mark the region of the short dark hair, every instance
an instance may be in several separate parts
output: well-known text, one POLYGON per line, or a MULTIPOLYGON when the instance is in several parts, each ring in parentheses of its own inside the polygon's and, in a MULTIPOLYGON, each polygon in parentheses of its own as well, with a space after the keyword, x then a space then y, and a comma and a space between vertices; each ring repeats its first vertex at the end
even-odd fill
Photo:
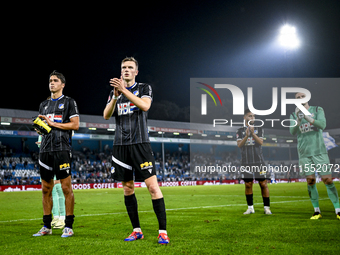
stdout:
POLYGON ((244 115, 244 116, 251 112, 248 107, 246 110, 245 108, 244 115))
POLYGON ((131 61, 135 63, 136 66, 136 70, 138 70, 138 61, 133 57, 127 57, 123 59, 121 63, 128 62, 126 61, 131 61))
POLYGON ((51 76, 56 76, 57 78, 61 80, 62 83, 66 84, 66 80, 64 75, 62 73, 58 72, 55 70, 49 75, 49 79, 51 76))

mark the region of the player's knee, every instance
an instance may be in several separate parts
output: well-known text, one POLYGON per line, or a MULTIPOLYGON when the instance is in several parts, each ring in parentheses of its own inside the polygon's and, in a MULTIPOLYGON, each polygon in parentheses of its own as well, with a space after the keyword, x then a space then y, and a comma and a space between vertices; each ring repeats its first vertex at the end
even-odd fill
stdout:
POLYGON ((245 186, 247 189, 251 189, 252 187, 252 182, 245 182, 245 186))
POLYGON ((316 181, 315 178, 307 178, 307 184, 310 185, 314 185, 316 181))
POLYGON ((325 183, 323 184, 329 185, 327 184, 332 184, 333 182, 332 178, 322 178, 322 181, 325 183))
POLYGON ((43 186, 42 184, 42 191, 43 195, 51 195, 52 193, 53 187, 54 186, 46 183, 45 182, 43 186))
POLYGON ((65 197, 70 195, 71 193, 72 195, 72 188, 66 185, 62 185, 62 189, 65 197))
POLYGON ((42 191, 43 195, 46 195, 44 196, 49 195, 51 196, 52 195, 52 191, 53 187, 45 186, 43 186, 42 191))
POLYGON ((148 186, 148 188, 149 192, 152 196, 157 194, 161 192, 159 187, 158 184, 152 184, 148 186))
POLYGON ((132 195, 134 192, 134 183, 132 182, 125 182, 121 183, 123 184, 124 195, 127 196, 132 195))
POLYGON ((260 181, 259 184, 261 188, 266 188, 267 186, 267 182, 265 181, 260 181))

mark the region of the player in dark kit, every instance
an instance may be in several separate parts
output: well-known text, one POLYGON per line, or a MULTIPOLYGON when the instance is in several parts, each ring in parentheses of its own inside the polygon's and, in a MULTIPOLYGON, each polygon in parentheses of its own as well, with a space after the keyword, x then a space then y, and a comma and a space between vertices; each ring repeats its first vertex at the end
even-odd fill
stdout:
POLYGON ((153 96, 151 86, 147 84, 134 82, 138 72, 138 63, 134 58, 130 57, 122 60, 121 67, 121 75, 120 79, 116 78, 110 80, 110 84, 113 88, 109 96, 108 101, 103 113, 104 119, 110 119, 112 115, 115 117, 116 127, 113 149, 112 164, 112 170, 114 179, 122 182, 124 190, 124 199, 128 214, 133 227, 133 231, 130 236, 125 239, 125 241, 133 241, 144 238, 139 221, 137 200, 134 191, 134 181, 144 181, 148 189, 151 196, 154 211, 158 219, 159 227, 158 243, 163 244, 168 244, 169 240, 166 229, 166 214, 164 200, 156 178, 155 162, 149 139, 147 125, 147 117, 152 101, 153 96))
POLYGON ((238 129, 237 134, 237 146, 241 148, 242 156, 241 172, 243 173, 243 179, 245 183, 245 192, 248 208, 244 214, 250 214, 255 212, 253 205, 253 176, 255 173, 255 179, 259 182, 263 199, 264 207, 264 214, 271 214, 270 207, 269 190, 267 185, 266 172, 261 170, 264 164, 264 160, 262 151, 263 137, 263 131, 261 127, 253 127, 254 123, 255 115, 248 109, 246 109, 244 115, 245 124, 246 126, 238 129))
POLYGON ((79 130, 79 115, 76 103, 72 98, 63 95, 63 89, 65 86, 65 77, 60 73, 55 71, 50 74, 49 84, 49 88, 51 92, 51 97, 40 104, 39 113, 39 118, 45 121, 49 128, 47 127, 49 131, 44 134, 40 132, 42 139, 40 147, 39 162, 42 186, 43 202, 43 209, 44 213, 43 218, 44 225, 39 232, 32 236, 42 236, 52 234, 51 224, 52 218, 51 212, 53 204, 52 197, 52 191, 54 184, 54 176, 60 181, 65 198, 66 215, 65 222, 65 227, 63 231, 62 237, 71 237, 74 233, 72 227, 74 219, 74 197, 71 184, 71 158, 70 158, 72 130, 79 130))

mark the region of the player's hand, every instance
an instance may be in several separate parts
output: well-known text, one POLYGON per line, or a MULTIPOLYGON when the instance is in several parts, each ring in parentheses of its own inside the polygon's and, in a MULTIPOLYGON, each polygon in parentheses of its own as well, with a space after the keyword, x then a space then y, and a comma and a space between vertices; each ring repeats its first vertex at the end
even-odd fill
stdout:
POLYGON ((305 117, 304 113, 297 107, 296 106, 295 113, 297 117, 300 121, 305 117))
POLYGON ((247 137, 251 136, 250 135, 250 133, 249 126, 246 130, 246 132, 245 132, 247 137))
POLYGON ((45 120, 46 124, 51 127, 55 126, 54 125, 54 121, 53 123, 47 116, 43 115, 39 115, 38 117, 44 120, 45 120))
POLYGON ((115 91, 113 92, 115 92, 115 96, 119 96, 126 88, 125 84, 126 82, 122 79, 122 75, 120 78, 121 79, 116 78, 110 79, 110 85, 114 87, 115 91))
POLYGON ((300 126, 301 125, 301 121, 304 117, 304 115, 298 107, 296 107, 295 112, 295 113, 297 117, 296 122, 297 120, 297 126, 300 126))
POLYGON ((254 133, 254 126, 249 126, 249 130, 251 135, 255 134, 254 133))

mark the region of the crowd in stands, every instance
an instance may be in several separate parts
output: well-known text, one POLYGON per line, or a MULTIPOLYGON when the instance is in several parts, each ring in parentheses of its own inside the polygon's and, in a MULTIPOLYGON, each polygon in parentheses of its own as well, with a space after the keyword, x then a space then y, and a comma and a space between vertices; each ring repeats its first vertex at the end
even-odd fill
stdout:
MULTIPOLYGON (((157 175, 158 181, 219 180, 239 180, 243 177, 240 168, 240 162, 235 152, 209 153, 192 153, 191 156, 186 152, 178 151, 174 153, 166 152, 164 160, 164 168, 163 165, 163 160, 161 152, 155 152, 155 156, 157 175), (209 171, 204 167, 215 166, 215 171, 209 171), (217 168, 222 169, 232 169, 232 171, 218 171, 217 168)), ((114 181, 111 177, 111 159, 112 151, 107 146, 103 152, 94 151, 84 147, 82 151, 77 151, 73 152, 73 159, 71 167, 72 179, 72 183, 109 183, 114 181)), ((38 154, 34 154, 19 155, 17 156, 13 155, 9 157, 0 155, 0 185, 39 184, 40 180, 38 161, 38 154)), ((277 179, 299 178, 299 173, 298 169, 293 169, 290 173, 279 171, 274 174, 268 173, 268 178, 273 175, 277 179)), ((265 162, 273 166, 285 165, 285 162, 265 162)))

